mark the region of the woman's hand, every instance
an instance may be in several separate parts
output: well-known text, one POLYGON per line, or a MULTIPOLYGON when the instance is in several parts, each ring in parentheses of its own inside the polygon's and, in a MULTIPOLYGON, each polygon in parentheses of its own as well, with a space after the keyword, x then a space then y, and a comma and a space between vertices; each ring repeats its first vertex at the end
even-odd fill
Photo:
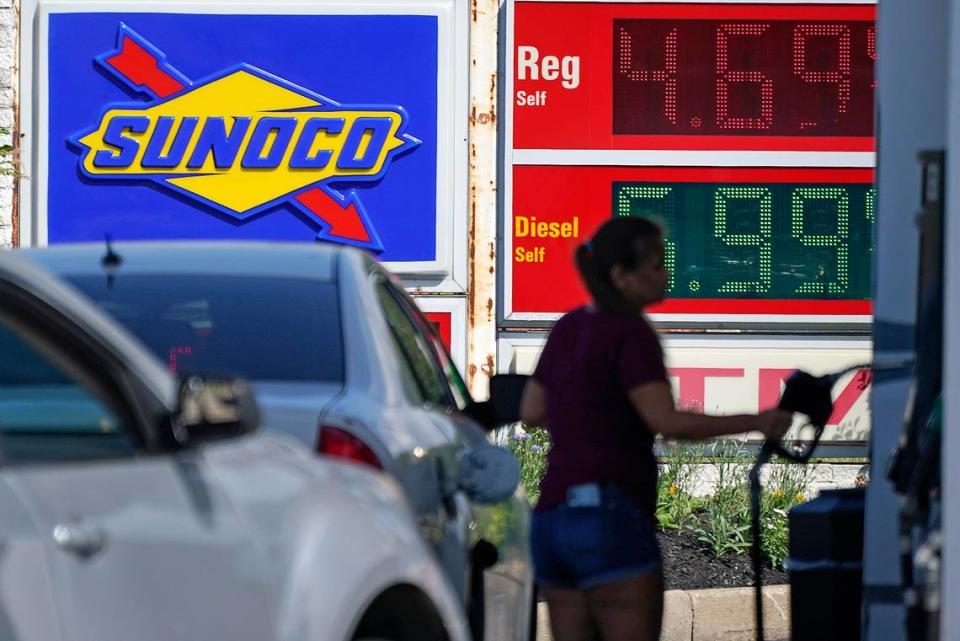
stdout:
POLYGON ((776 440, 780 440, 791 426, 793 417, 791 413, 776 408, 760 413, 757 417, 757 429, 762 432, 767 439, 776 440))

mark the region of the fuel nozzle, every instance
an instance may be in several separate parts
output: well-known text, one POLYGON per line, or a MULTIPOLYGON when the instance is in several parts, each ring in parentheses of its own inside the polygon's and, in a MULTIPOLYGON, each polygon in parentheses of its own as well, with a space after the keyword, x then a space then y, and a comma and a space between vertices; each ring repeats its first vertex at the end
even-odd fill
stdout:
MULTIPOLYGON (((790 452, 779 443, 766 442, 764 447, 782 457, 795 462, 807 462, 816 448, 833 411, 832 389, 836 382, 847 374, 870 367, 868 365, 857 365, 837 372, 820 376, 815 376, 803 371, 796 371, 788 378, 778 408, 804 415, 808 418, 808 424, 814 428, 814 435, 805 447, 790 452)), ((862 384, 866 385, 869 381, 869 373, 862 384)))
POLYGON ((831 392, 834 383, 849 370, 840 373, 816 376, 803 371, 796 371, 787 379, 784 391, 778 406, 780 409, 808 416, 808 424, 814 428, 813 438, 803 447, 787 449, 779 442, 768 441, 764 443, 764 449, 781 457, 795 462, 806 463, 816 448, 833 410, 833 404, 831 392))
POLYGON ((779 404, 779 408, 784 410, 803 414, 807 416, 811 425, 818 428, 824 427, 833 411, 833 404, 831 392, 833 386, 839 377, 836 373, 817 377, 803 371, 796 371, 787 379, 784 391, 779 404))

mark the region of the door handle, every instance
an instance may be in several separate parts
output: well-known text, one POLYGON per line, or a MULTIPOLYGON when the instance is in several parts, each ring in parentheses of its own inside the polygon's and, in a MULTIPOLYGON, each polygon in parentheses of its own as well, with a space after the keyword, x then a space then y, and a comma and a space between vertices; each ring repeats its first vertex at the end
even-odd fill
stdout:
POLYGON ((74 521, 74 522, 58 524, 53 528, 53 538, 56 544, 62 549, 82 557, 89 557, 99 552, 104 546, 106 542, 106 536, 101 528, 82 521, 74 521))

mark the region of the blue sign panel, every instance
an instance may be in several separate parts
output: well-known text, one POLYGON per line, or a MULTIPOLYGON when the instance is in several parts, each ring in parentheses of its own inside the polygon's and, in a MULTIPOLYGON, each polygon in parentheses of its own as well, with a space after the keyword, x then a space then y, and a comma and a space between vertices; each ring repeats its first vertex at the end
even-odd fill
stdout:
POLYGON ((438 21, 430 15, 259 15, 64 13, 51 15, 47 45, 49 58, 47 242, 100 241, 106 233, 117 239, 327 240, 369 248, 387 262, 434 261, 437 243, 438 21))

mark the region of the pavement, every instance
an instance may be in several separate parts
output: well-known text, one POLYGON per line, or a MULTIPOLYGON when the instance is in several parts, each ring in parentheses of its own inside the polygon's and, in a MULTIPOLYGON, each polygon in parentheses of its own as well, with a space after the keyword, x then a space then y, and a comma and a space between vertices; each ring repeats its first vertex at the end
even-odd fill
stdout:
MULTIPOLYGON (((674 590, 665 592, 665 606, 661 641, 753 641, 755 637, 754 604, 753 588, 723 588, 700 590, 674 590)), ((790 633, 789 585, 764 586, 764 630, 767 641, 789 641, 790 633)), ((542 602, 538 606, 538 628, 537 641, 552 641, 546 603, 542 602)))

